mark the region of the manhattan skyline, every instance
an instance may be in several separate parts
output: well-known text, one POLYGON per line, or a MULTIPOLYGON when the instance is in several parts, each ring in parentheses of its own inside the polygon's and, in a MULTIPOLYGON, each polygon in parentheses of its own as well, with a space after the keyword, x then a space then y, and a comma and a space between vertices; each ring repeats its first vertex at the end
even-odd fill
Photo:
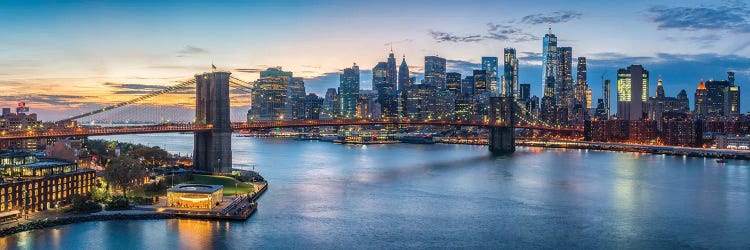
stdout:
MULTIPOLYGON (((153 3, 111 1, 102 3, 84 2, 62 4, 39 2, 1 2, 0 18, 8 27, 0 36, 7 44, 0 54, 1 106, 13 106, 16 101, 27 101, 44 120, 61 118, 105 104, 143 94, 191 77, 196 73, 210 70, 210 62, 238 77, 250 81, 257 79, 259 71, 278 66, 305 78, 307 90, 322 96, 327 88, 337 87, 341 70, 355 62, 361 67, 362 89, 371 89, 371 70, 378 62, 385 61, 391 46, 398 60, 405 54, 411 72, 422 80, 424 56, 438 55, 448 60, 447 70, 464 74, 480 67, 482 55, 502 58, 504 47, 517 48, 519 63, 519 83, 530 83, 533 95, 541 96, 541 38, 550 26, 558 38, 559 46, 573 46, 573 57, 587 56, 589 81, 594 99, 601 98, 601 76, 614 81, 617 69, 640 63, 652 73, 649 96, 654 94, 656 77, 662 75, 666 95, 673 96, 683 88, 692 96, 700 79, 723 79, 727 71, 736 71, 739 86, 750 80, 750 21, 741 14, 749 9, 746 2, 724 1, 709 3, 690 1, 673 4, 669 2, 636 4, 631 7, 607 3, 588 2, 574 6, 558 3, 541 5, 533 1, 523 4, 474 2, 462 4, 452 2, 416 3, 379 2, 357 3, 342 2, 220 3, 179 2, 153 3)), ((742 110, 748 110, 750 103, 742 103, 742 110)))

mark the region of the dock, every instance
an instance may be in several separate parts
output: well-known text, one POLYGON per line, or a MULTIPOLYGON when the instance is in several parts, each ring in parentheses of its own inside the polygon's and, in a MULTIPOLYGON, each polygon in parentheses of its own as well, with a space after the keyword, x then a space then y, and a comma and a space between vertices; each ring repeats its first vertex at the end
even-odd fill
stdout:
POLYGON ((179 218, 215 220, 234 220, 243 221, 248 219, 257 209, 258 205, 256 201, 267 189, 267 182, 254 183, 254 192, 244 195, 230 196, 224 197, 223 201, 217 206, 209 210, 204 209, 186 208, 179 208, 167 206, 165 197, 161 197, 156 205, 149 206, 140 206, 138 210, 151 210, 160 213, 173 215, 179 218))

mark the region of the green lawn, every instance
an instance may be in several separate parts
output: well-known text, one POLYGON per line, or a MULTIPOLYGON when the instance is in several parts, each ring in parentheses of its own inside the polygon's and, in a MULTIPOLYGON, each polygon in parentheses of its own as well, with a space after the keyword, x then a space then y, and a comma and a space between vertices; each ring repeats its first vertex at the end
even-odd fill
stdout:
POLYGON ((193 175, 193 180, 185 183, 198 184, 223 185, 223 194, 226 196, 235 194, 235 182, 237 185, 237 190, 236 190, 238 194, 244 194, 249 193, 253 191, 253 185, 249 183, 245 183, 237 181, 234 178, 222 176, 198 175, 193 175))

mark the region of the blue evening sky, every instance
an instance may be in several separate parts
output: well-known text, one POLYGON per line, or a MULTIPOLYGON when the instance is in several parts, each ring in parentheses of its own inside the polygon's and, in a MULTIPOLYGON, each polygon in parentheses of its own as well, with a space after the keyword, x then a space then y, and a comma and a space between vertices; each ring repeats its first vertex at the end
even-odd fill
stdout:
MULTIPOLYGON (((58 115, 72 113, 101 104, 129 97, 124 94, 189 78, 196 73, 208 70, 212 62, 222 69, 230 70, 240 79, 255 80, 259 70, 272 66, 280 66, 306 78, 307 91, 322 94, 326 88, 338 86, 338 71, 356 62, 363 70, 363 88, 369 88, 371 80, 367 70, 386 58, 390 43, 399 60, 404 54, 412 72, 422 73, 424 55, 436 55, 449 59, 449 70, 467 73, 478 65, 482 56, 502 56, 503 47, 516 47, 519 53, 521 83, 532 83, 532 93, 541 95, 541 38, 550 26, 559 39, 559 46, 573 46, 574 57, 586 56, 589 64, 589 84, 594 91, 594 98, 601 98, 601 76, 614 80, 616 69, 639 63, 651 72, 651 96, 655 90, 657 75, 663 77, 667 95, 674 96, 681 89, 687 89, 692 104, 694 91, 700 79, 725 79, 725 71, 735 71, 744 101, 750 96, 744 85, 750 81, 750 8, 745 1, 527 1, 0 1, 0 21, 4 28, 0 35, 0 105, 7 106, 19 100, 26 100, 42 115, 58 115)), ((750 111, 750 102, 743 101, 742 112, 750 111)))

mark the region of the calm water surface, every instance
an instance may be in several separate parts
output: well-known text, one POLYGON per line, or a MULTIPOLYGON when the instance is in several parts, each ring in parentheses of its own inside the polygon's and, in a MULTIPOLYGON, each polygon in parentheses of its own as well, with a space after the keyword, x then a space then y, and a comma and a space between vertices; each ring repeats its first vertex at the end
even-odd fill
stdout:
MULTIPOLYGON (((23 233, 0 240, 0 246, 24 249, 186 249, 303 248, 497 248, 501 247, 590 248, 720 247, 731 248, 750 248, 750 198, 749 162, 736 161, 720 164, 711 159, 678 157, 645 154, 576 150, 521 148, 511 157, 491 158, 485 146, 455 145, 413 145, 403 144, 352 146, 319 142, 235 137, 233 141, 235 163, 241 166, 255 166, 270 183, 269 189, 259 201, 259 210, 247 222, 220 222, 189 220, 114 221, 82 223, 23 233)), ((113 136, 107 138, 162 146, 173 152, 192 153, 192 135, 166 134, 113 136)))

